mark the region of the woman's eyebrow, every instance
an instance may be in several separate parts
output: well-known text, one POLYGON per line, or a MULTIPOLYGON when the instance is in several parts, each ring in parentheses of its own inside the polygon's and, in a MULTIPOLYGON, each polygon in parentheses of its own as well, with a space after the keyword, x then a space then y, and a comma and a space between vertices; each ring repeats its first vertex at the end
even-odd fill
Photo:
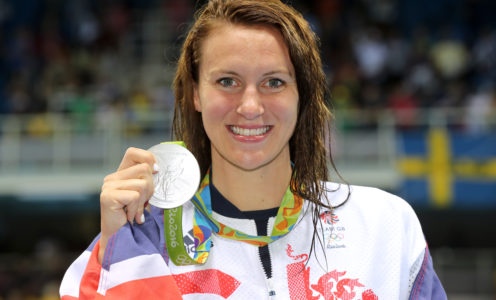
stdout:
MULTIPOLYGON (((294 78, 293 74, 289 71, 284 69, 277 69, 265 73, 261 76, 268 76, 281 73, 284 74, 286 74, 293 78, 294 78)), ((218 73, 227 74, 236 76, 240 76, 239 73, 236 72, 231 70, 215 69, 209 72, 209 74, 213 74, 218 73)))
POLYGON ((219 73, 226 74, 228 74, 238 76, 240 75, 237 72, 229 70, 218 69, 214 69, 209 72, 211 74, 219 73))
POLYGON ((281 74, 286 74, 293 78, 293 76, 292 72, 291 72, 287 70, 281 69, 283 70, 276 70, 270 71, 266 73, 263 74, 263 76, 269 76, 274 74, 283 73, 281 74))

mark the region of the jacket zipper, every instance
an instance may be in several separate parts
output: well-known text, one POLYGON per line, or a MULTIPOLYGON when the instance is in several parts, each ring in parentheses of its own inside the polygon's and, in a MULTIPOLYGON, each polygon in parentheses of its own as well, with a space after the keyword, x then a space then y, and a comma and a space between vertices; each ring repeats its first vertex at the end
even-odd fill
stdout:
MULTIPOLYGON (((270 253, 268 244, 267 246, 258 247, 259 257, 266 277, 268 292, 269 299, 275 299, 276 292, 273 288, 272 279, 272 267, 270 253)), ((268 219, 263 219, 259 220, 255 220, 257 231, 257 235, 268 235, 268 219)))

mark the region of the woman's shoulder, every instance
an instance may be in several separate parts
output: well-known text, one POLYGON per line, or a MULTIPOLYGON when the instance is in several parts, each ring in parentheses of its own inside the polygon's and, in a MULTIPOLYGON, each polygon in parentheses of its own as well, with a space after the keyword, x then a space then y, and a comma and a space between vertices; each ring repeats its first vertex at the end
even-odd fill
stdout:
POLYGON ((325 196, 329 202, 333 207, 338 207, 343 210, 360 211, 366 211, 368 215, 376 213, 384 216, 389 214, 394 215, 400 215, 405 218, 416 218, 416 215, 413 209, 407 201, 400 197, 384 190, 374 187, 355 185, 342 184, 333 182, 325 182, 325 196))
POLYGON ((350 230, 354 230, 358 232, 366 233, 364 237, 371 235, 375 237, 375 240, 383 244, 387 244, 391 240, 397 241, 404 240, 412 247, 414 253, 411 257, 417 257, 420 252, 425 248, 425 241, 420 222, 415 212, 408 202, 401 198, 393 194, 378 188, 354 185, 337 184, 329 182, 325 184, 326 192, 326 197, 335 208, 333 212, 339 220, 340 224, 350 230))

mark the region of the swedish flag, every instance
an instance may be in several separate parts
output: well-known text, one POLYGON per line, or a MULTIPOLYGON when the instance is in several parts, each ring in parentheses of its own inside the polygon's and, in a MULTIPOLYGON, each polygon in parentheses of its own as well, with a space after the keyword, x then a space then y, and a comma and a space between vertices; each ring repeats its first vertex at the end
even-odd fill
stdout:
POLYGON ((453 132, 440 128, 435 128, 427 131, 417 132, 407 132, 401 133, 398 140, 400 153, 398 164, 399 170, 403 177, 399 193, 404 198, 414 205, 425 206, 432 206, 438 208, 456 207, 479 208, 496 207, 496 134, 492 133, 482 134, 474 134, 453 132))

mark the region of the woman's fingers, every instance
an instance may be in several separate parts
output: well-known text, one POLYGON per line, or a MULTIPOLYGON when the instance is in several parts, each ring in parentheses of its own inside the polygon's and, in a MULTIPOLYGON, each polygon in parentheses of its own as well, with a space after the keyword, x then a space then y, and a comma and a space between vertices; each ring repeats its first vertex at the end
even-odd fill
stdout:
POLYGON ((130 179, 122 180, 108 181, 104 183, 103 190, 125 190, 134 191, 138 193, 138 197, 130 199, 128 196, 118 200, 121 204, 116 204, 117 207, 126 208, 126 213, 130 222, 134 218, 136 222, 141 224, 141 223, 145 222, 141 219, 145 216, 143 215, 144 209, 144 205, 153 194, 154 190, 153 180, 152 180, 151 176, 146 176, 146 179, 130 179))
POLYGON ((104 179, 104 183, 102 190, 108 189, 131 190, 135 191, 139 193, 139 197, 137 205, 131 205, 131 203, 124 203, 124 198, 122 201, 122 208, 127 205, 128 220, 132 222, 132 218, 136 218, 136 222, 140 224, 144 222, 142 218, 144 210, 144 205, 153 194, 154 188, 152 170, 147 163, 140 163, 142 164, 135 165, 128 168, 109 175, 104 179))
POLYGON ((153 166, 156 162, 153 154, 149 151, 132 147, 127 149, 125 154, 117 171, 120 171, 139 164, 145 163, 149 165, 152 170, 153 166))
POLYGON ((149 177, 152 178, 152 174, 155 173, 150 165, 146 163, 140 163, 114 173, 110 174, 104 178, 104 183, 112 181, 123 180, 127 179, 140 178, 145 178, 149 177))
POLYGON ((137 211, 140 196, 139 192, 132 190, 123 190, 113 189, 111 190, 107 189, 102 191, 101 196, 101 205, 102 233, 109 237, 113 234, 128 221, 132 221, 132 215, 129 219, 129 215, 137 211))
MULTIPOLYGON (((151 197, 154 191, 154 187, 153 180, 151 176, 146 176, 145 178, 137 179, 129 179, 114 181, 109 181, 104 183, 102 190, 110 189, 111 190, 132 190, 138 192, 140 195, 140 202, 143 204, 151 197)), ((125 205, 129 205, 126 202, 125 205)))
MULTIPOLYGON (((153 178, 152 171, 147 163, 141 163, 143 164, 136 165, 124 170, 117 172, 106 177, 104 181, 104 188, 121 189, 127 189, 137 191, 140 195, 139 202, 136 210, 132 209, 128 209, 128 214, 136 213, 135 218, 136 222, 140 224, 144 222, 144 205, 153 194, 154 190, 153 178)), ((129 216, 130 222, 132 219, 131 214, 129 216)))

